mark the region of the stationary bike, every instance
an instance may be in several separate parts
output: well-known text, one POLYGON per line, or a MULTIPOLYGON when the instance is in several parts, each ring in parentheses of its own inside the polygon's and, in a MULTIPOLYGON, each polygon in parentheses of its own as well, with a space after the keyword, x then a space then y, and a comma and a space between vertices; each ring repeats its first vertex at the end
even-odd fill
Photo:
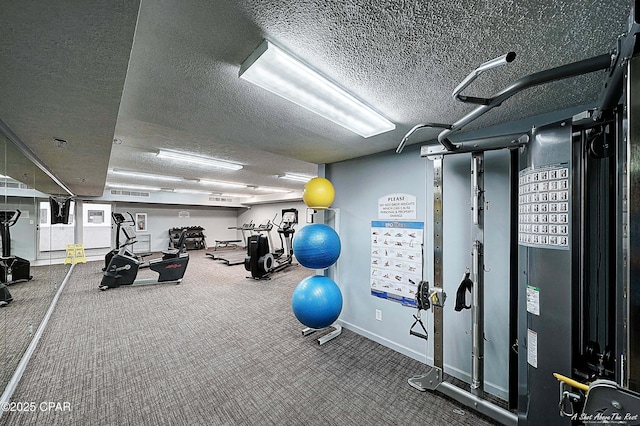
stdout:
POLYGON ((155 279, 136 279, 139 268, 140 270, 141 261, 135 257, 128 254, 129 252, 128 247, 132 245, 136 242, 136 238, 135 231, 129 226, 123 226, 122 230, 126 238, 125 242, 119 249, 118 253, 112 257, 104 273, 99 289, 103 291, 123 285, 144 285, 168 282, 174 282, 178 285, 182 280, 188 264, 189 256, 186 250, 185 242, 186 236, 186 230, 183 230, 175 249, 163 251, 163 257, 149 261, 149 268, 160 275, 155 279))
POLYGON ((292 241, 294 232, 294 228, 298 221, 298 212, 296 208, 282 210, 282 220, 277 231, 281 240, 282 251, 270 252, 269 241, 267 237, 261 234, 251 235, 248 240, 247 253, 244 264, 246 270, 251 272, 251 278, 258 279, 263 279, 268 278, 270 274, 284 269, 292 265, 293 255, 292 241))
POLYGON ((0 283, 8 285, 20 282, 30 281, 33 277, 30 274, 30 262, 23 258, 11 255, 11 242, 10 227, 16 224, 21 215, 21 211, 16 209, 15 211, 0 211, 0 235, 2 243, 2 257, 0 257, 0 283))

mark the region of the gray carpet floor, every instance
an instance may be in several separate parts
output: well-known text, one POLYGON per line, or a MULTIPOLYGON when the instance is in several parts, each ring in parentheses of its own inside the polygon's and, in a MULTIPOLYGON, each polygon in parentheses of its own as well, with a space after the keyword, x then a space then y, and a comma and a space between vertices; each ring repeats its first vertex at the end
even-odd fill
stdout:
POLYGON ((32 338, 46 313, 58 289, 70 268, 70 265, 58 264, 47 266, 31 266, 30 273, 34 278, 30 281, 17 283, 9 286, 9 290, 14 300, 0 310, 0 359, 3 367, 0 371, 0 389, 4 389, 11 378, 19 362, 30 343, 32 338))
MULTIPOLYGON (((423 364, 347 330, 335 340, 321 346, 310 336, 301 336, 302 326, 290 311, 291 294, 297 283, 312 272, 300 266, 291 267, 267 281, 249 280, 242 265, 228 266, 204 256, 204 251, 190 252, 190 263, 182 283, 119 288, 102 292, 97 289, 103 265, 99 262, 77 265, 61 297, 47 329, 13 396, 13 401, 33 403, 34 411, 5 413, 0 420, 0 425, 415 425, 486 425, 492 422, 438 394, 417 392, 407 384, 407 377, 426 370, 423 364), (48 402, 61 403, 48 410, 48 402)), ((143 270, 139 277, 154 276, 153 271, 143 270)))

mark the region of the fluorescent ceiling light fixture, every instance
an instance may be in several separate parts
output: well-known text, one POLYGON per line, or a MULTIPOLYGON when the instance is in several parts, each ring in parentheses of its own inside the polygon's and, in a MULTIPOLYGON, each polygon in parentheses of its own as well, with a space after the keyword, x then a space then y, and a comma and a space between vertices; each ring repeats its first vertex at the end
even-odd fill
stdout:
POLYGON ((153 191, 159 191, 163 189, 159 187, 148 186, 144 185, 117 184, 118 183, 107 183, 107 187, 112 188, 128 189, 132 190, 153 191))
POLYGON ((228 182, 219 181, 203 179, 200 179, 199 182, 203 184, 207 184, 221 187, 232 188, 247 188, 247 185, 243 184, 228 182))
POLYGON ((312 179, 314 176, 303 175, 299 174, 291 173, 286 173, 283 175, 279 175, 280 178, 301 182, 305 182, 305 183, 312 179))
POLYGON ((160 158, 168 159, 187 162, 219 168, 234 170, 239 170, 243 168, 242 165, 221 160, 189 154, 182 153, 174 151, 160 149, 157 155, 160 158))
POLYGON ((162 175, 155 174, 143 172, 131 171, 124 170, 118 169, 113 169, 108 172, 113 175, 117 175, 129 177, 137 177, 157 180, 174 181, 182 181, 183 179, 182 177, 162 175))
POLYGON ((275 193, 288 193, 293 191, 289 189, 269 187, 260 186, 255 188, 256 191, 261 191, 275 193))
POLYGON ((269 41, 265 40, 244 62, 240 68, 239 77, 309 110, 366 138, 395 129, 395 124, 390 121, 338 86, 305 64, 286 53, 269 41))
POLYGON ((198 194, 203 194, 210 195, 212 194, 211 191, 198 190, 190 189, 175 189, 174 192, 179 193, 198 194))

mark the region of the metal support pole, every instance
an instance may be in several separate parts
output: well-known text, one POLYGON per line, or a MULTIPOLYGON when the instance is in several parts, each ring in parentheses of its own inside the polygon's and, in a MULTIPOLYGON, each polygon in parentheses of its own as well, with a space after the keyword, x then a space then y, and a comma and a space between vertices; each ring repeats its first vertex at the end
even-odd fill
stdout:
MULTIPOLYGON (((434 231, 434 287, 443 289, 443 190, 443 156, 435 157, 433 162, 434 176, 433 197, 434 231)), ((434 366, 442 371, 443 367, 443 307, 434 306, 434 366)))
POLYGON ((483 257, 482 250, 482 244, 477 239, 473 246, 473 266, 472 270, 473 276, 472 301, 472 374, 471 393, 482 398, 484 391, 484 327, 484 315, 483 304, 484 302, 482 261, 483 257))
POLYGON ((483 170, 484 152, 472 153, 471 170, 472 214, 472 238, 474 242, 472 252, 472 273, 473 277, 472 298, 472 374, 471 393, 479 397, 483 397, 484 391, 484 292, 484 264, 483 260, 484 222, 484 175, 483 170))
MULTIPOLYGON (((432 158, 433 162, 433 221, 434 231, 434 289, 443 290, 443 202, 442 198, 443 192, 442 188, 443 178, 443 156, 436 156, 432 158)), ((443 306, 432 305, 434 320, 433 338, 434 344, 434 366, 428 373, 410 378, 408 382, 411 386, 421 391, 434 390, 442 383, 443 377, 443 306)))

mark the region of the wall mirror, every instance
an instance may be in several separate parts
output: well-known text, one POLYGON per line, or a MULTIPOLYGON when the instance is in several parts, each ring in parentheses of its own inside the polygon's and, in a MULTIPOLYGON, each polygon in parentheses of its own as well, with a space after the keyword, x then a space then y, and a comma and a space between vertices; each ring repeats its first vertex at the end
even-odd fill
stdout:
POLYGON ((6 283, 13 300, 0 309, 0 361, 4 368, 0 372, 0 389, 4 390, 9 382, 47 312, 56 293, 70 268, 70 264, 65 264, 65 244, 74 242, 74 225, 51 225, 49 196, 69 196, 49 175, 30 160, 5 132, 4 128, 0 128, 0 229, 4 229, 3 255, 0 261, 0 278, 6 283))

